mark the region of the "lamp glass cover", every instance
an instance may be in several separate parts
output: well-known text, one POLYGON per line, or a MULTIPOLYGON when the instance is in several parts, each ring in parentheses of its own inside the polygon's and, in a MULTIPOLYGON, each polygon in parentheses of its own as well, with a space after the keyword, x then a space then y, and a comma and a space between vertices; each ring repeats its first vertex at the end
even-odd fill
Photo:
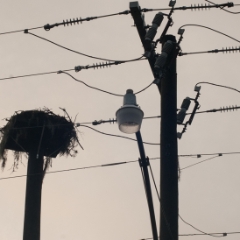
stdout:
POLYGON ((119 109, 116 113, 116 116, 119 127, 119 130, 125 133, 130 134, 138 132, 140 129, 143 117, 143 112, 139 107, 131 105, 125 105, 119 109))

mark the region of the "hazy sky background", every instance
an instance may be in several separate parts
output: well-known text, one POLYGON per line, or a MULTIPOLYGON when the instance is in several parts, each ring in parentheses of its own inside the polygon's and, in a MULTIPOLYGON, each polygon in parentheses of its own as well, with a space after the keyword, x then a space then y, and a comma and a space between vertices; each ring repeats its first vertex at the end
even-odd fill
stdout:
MULTIPOLYGON (((43 183, 42 198, 41 240, 91 240, 95 239, 110 240, 137 240, 152 237, 148 211, 139 164, 135 162, 111 167, 103 167, 65 172, 46 175, 43 183)), ((179 212, 186 221, 206 232, 232 232, 240 231, 240 189, 240 160, 237 154, 222 156, 182 171, 179 183, 179 212)), ((36 109, 47 107, 57 114, 63 114, 59 107, 64 107, 73 118, 77 115, 76 122, 81 123, 104 119, 115 118, 115 113, 122 104, 123 99, 90 89, 63 74, 52 74, 43 76, 29 77, 0 81, 0 91, 1 127, 6 124, 5 118, 12 116, 15 111, 36 109)), ((143 54, 143 48, 130 14, 96 20, 69 27, 56 27, 47 32, 42 28, 31 32, 75 50, 94 56, 118 60, 138 58, 143 54)), ((25 29, 63 21, 71 18, 96 16, 120 12, 129 9, 129 1, 123 0, 119 1, 101 0, 103 1, 49 0, 35 1, 24 0, 20 1, 3 1, 0 10, 1 27, 0 32, 25 29)), ((71 69, 78 65, 86 65, 100 62, 65 50, 27 34, 19 33, 0 35, 0 78, 36 73, 71 69)), ((179 142, 179 154, 191 154, 240 152, 239 112, 198 114, 179 142)), ((178 57, 178 108, 186 96, 195 98, 194 86, 197 82, 207 81, 240 89, 239 76, 239 53, 218 54, 209 54, 193 55, 178 57)), ((79 139, 85 150, 80 149, 76 158, 57 157, 49 171, 54 171, 135 160, 139 158, 137 142, 102 135, 84 127, 79 127, 79 139)), ((124 94, 127 88, 132 88, 136 93, 154 80, 149 65, 146 60, 95 70, 91 69, 71 74, 90 85, 115 93, 124 94)), ((26 177, 0 180, 0 220, 2 240, 22 240, 24 212, 26 177)), ((178 28, 184 24, 200 24, 213 28, 240 40, 239 23, 239 16, 218 9, 203 11, 175 11, 173 15, 174 25, 169 29, 169 33, 177 36, 178 28)), ((240 46, 237 42, 217 33, 202 28, 186 27, 181 45, 183 52, 211 50, 225 47, 240 46)), ((203 84, 199 101, 201 106, 200 111, 227 106, 239 105, 239 93, 226 89, 203 84)), ((160 114, 160 96, 155 85, 137 95, 137 101, 146 116, 156 116, 160 114)), ((160 119, 143 120, 141 132, 144 142, 160 143, 160 119)), ((10 151, 8 163, 0 178, 27 174, 27 160, 23 159, 17 171, 13 173, 11 169, 13 161, 10 151)), ((169 1, 152 1, 142 0, 138 2, 142 8, 167 8, 169 1)), ((117 124, 106 123, 95 127, 100 131, 123 135, 118 129, 117 124)), ((209 157, 204 156, 200 158, 179 158, 180 169, 209 157)), ((150 158, 160 157, 159 146, 145 146, 146 155, 150 158)), ((179 234, 198 233, 179 219, 179 234)), ((157 186, 159 187, 159 159, 151 162, 157 186)), ((204 0, 194 1, 180 0, 175 6, 189 6, 194 3, 205 4, 204 0)), ((159 204, 156 193, 152 188, 155 205, 156 216, 159 220, 159 204)), ((157 12, 145 13, 146 24, 150 24, 157 12)), ((208 236, 180 237, 180 239, 210 239, 209 235, 208 236)), ((166 17, 157 33, 159 37, 167 21, 166 17)), ((228 235, 227 240, 238 239, 239 235, 228 235)), ((230 11, 240 11, 240 7, 233 7, 230 11)), ((156 52, 161 53, 160 44, 156 52)))

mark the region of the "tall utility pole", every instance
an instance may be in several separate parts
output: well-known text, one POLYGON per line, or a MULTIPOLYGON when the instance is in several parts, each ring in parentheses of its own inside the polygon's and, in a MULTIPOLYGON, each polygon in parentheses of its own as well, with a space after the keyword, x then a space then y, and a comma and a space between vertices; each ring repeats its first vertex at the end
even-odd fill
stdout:
MULTIPOLYGON (((166 62, 160 67, 163 67, 160 79, 158 72, 156 75, 156 69, 154 68, 157 58, 154 48, 152 49, 148 59, 151 68, 155 79, 158 78, 156 82, 158 88, 161 95, 161 132, 160 141, 161 145, 160 150, 161 161, 160 166, 160 195, 161 199, 160 226, 160 240, 178 240, 178 158, 177 135, 177 118, 176 114, 177 104, 177 85, 176 62, 177 51, 175 46, 176 40, 174 36, 169 35, 161 36, 162 46, 164 51, 164 46, 167 41, 171 41, 174 46, 172 50, 168 52, 168 56, 166 58, 166 62)), ((145 38, 147 32, 143 14, 139 5, 138 2, 130 2, 130 8, 132 16, 145 52, 149 52, 149 46, 146 41, 145 38)))
MULTIPOLYGON (((176 240, 178 239, 178 157, 177 134, 177 118, 176 114, 177 104, 177 84, 176 61, 176 49, 173 49, 169 58, 169 62, 167 65, 166 70, 158 86, 161 90, 161 116, 160 153, 161 158, 160 167, 160 192, 161 200, 160 231, 160 239, 165 240, 169 239, 176 240)), ((162 44, 164 47, 165 42, 169 40, 176 44, 176 38, 170 35, 166 35, 162 44)))

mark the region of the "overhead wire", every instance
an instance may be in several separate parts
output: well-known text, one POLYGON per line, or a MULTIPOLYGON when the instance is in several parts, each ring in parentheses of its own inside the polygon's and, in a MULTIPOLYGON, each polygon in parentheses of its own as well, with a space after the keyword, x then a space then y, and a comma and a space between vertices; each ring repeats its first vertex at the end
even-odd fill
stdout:
MULTIPOLYGON (((125 161, 121 162, 104 164, 98 165, 88 166, 84 167, 74 168, 67 169, 54 171, 46 172, 46 174, 51 174, 65 172, 80 170, 95 168, 116 166, 119 165, 131 163, 137 162, 140 160, 131 160, 129 161, 125 161)), ((240 154, 240 152, 227 152, 223 153, 218 153, 198 154, 192 154, 178 155, 178 157, 191 157, 195 156, 198 157, 206 155, 213 155, 220 154, 224 155, 231 154, 240 154)), ((14 176, 10 177, 0 178, 0 180, 3 180, 15 178, 25 177, 28 175, 17 175, 19 176, 14 176)), ((149 160, 158 160, 161 158, 159 157, 151 157, 153 158, 149 158, 149 160)), ((157 192, 158 197, 159 195, 156 184, 156 182, 154 185, 157 192)), ((155 180, 156 179, 152 180, 155 181, 155 180)), ((151 168, 150 169, 152 172, 151 168)), ((43 173, 38 173, 41 174, 43 173)), ((33 175, 35 175, 34 173, 33 175)))
MULTIPOLYGON (((118 94, 107 91, 96 87, 91 86, 81 80, 80 80, 76 78, 70 74, 66 72, 62 71, 58 71, 58 74, 62 74, 63 73, 69 76, 76 81, 81 83, 90 88, 104 93, 115 96, 119 97, 123 97, 125 95, 121 94, 118 94)), ((137 94, 138 94, 144 91, 150 87, 153 83, 154 81, 152 82, 144 88, 141 90, 134 93, 137 94)))
POLYGON ((179 234, 179 236, 196 236, 211 235, 223 235, 223 237, 226 237, 227 235, 234 234, 240 234, 240 232, 222 232, 224 233, 219 232, 217 233, 209 233, 195 234, 179 234))
MULTIPOLYGON (((220 7, 220 9, 226 12, 233 14, 239 14, 240 12, 236 12, 230 11, 220 7)), ((208 0, 205 0, 205 1, 214 5, 215 5, 217 4, 213 2, 208 0)), ((240 4, 234 4, 234 6, 236 6, 240 5, 240 4)))
POLYGON ((69 48, 57 43, 43 37, 37 35, 30 32, 26 32, 26 33, 31 35, 35 37, 48 42, 56 46, 71 52, 84 56, 94 59, 106 61, 115 62, 130 62, 134 61, 139 60, 144 56, 142 55, 141 57, 125 60, 116 60, 104 58, 97 57, 86 54, 69 48))
POLYGON ((223 155, 236 154, 240 154, 240 152, 223 152, 221 153, 209 153, 193 154, 189 154, 183 155, 185 154, 178 155, 178 157, 195 157, 200 158, 202 156, 208 156, 219 155, 223 155))
POLYGON ((209 161, 217 157, 219 157, 223 155, 219 155, 217 156, 211 157, 206 159, 193 164, 187 166, 180 169, 181 171, 188 168, 195 166, 204 162, 209 161))
MULTIPOLYGON (((228 112, 232 110, 236 110, 240 108, 240 106, 234 106, 232 107, 224 107, 217 109, 211 109, 203 111, 199 111, 195 113, 197 114, 206 113, 215 113, 220 111, 221 112, 228 112)), ((104 123, 114 123, 118 121, 115 119, 111 119, 109 120, 98 120, 86 122, 75 123, 75 126, 86 125, 90 124, 95 126, 104 123)), ((12 128, 13 129, 22 129, 37 128, 41 128, 44 126, 42 125, 38 125, 34 126, 18 127, 12 128)), ((156 119, 161 118, 160 114, 159 116, 155 116, 143 117, 143 119, 156 119)), ((61 126, 68 125, 68 123, 64 124, 47 124, 45 125, 49 127, 54 126, 61 126)), ((186 113, 186 115, 190 115, 192 113, 186 113)), ((186 156, 184 155, 178 155, 181 156, 186 156)), ((208 155, 210 154, 206 154, 204 155, 208 155)), ((197 155, 193 155, 196 156, 197 158, 197 155)), ((219 153, 214 154, 215 155, 219 153)), ((1 127, 0 130, 1 132, 1 127)))
MULTIPOLYGON (((50 72, 46 72, 38 73, 28 74, 16 76, 8 77, 4 78, 0 78, 0 81, 14 79, 19 78, 30 77, 35 76, 39 76, 52 74, 56 74, 60 71, 52 71, 50 72)), ((66 69, 68 70, 63 70, 64 72, 73 71, 75 70, 73 69, 66 69)))
POLYGON ((179 218, 186 224, 190 226, 194 229, 198 231, 199 232, 200 232, 205 235, 207 235, 213 237, 219 238, 220 237, 225 237, 225 235, 221 236, 217 236, 216 234, 207 233, 197 228, 183 219, 180 215, 179 213, 179 218))
MULTIPOLYGON (((171 228, 168 222, 166 217, 165 212, 162 206, 161 201, 160 195, 156 185, 156 183, 153 172, 149 161, 150 171, 151 175, 153 183, 154 183, 154 185, 160 204, 161 211, 163 215, 166 222, 166 224, 170 232, 171 236, 172 236, 171 228)), ((196 230, 209 236, 214 237, 223 237, 221 236, 217 236, 213 234, 209 234, 197 228, 191 224, 187 222, 182 218, 180 214, 178 214, 179 218, 186 224, 190 226, 196 230)))
MULTIPOLYGON (((106 133, 98 130, 94 128, 90 127, 86 125, 79 125, 76 127, 83 127, 88 128, 98 133, 109 136, 121 138, 133 141, 137 141, 136 139, 124 136, 112 134, 106 133)), ((161 144, 159 143, 153 143, 147 142, 143 142, 144 144, 149 145, 159 146, 161 144)))
POLYGON ((202 82, 198 82, 195 86, 202 84, 207 84, 215 86, 224 88, 232 90, 237 92, 240 93, 240 89, 239 91, 238 89, 223 85, 213 83, 209 82, 204 82, 206 81, 202 82))
POLYGON ((195 10, 217 8, 221 8, 221 9, 225 7, 231 7, 235 6, 235 4, 233 5, 230 3, 224 3, 222 4, 206 5, 194 5, 196 4, 189 6, 176 7, 170 8, 165 8, 149 9, 145 8, 141 9, 142 12, 157 11, 168 11, 185 10, 183 11, 188 10, 195 10))
POLYGON ((87 17, 83 19, 76 19, 64 21, 60 23, 53 24, 51 25, 47 24, 43 26, 30 28, 26 28, 21 30, 16 30, 4 32, 0 33, 0 35, 15 33, 23 32, 31 30, 35 30, 38 29, 43 28, 47 31, 56 26, 64 25, 70 25, 81 22, 82 23, 84 21, 88 21, 103 18, 115 16, 120 15, 126 15, 130 13, 130 11, 128 10, 127 10, 117 13, 110 14, 97 16, 93 17, 87 17), (50 27, 49 28, 49 29, 46 28, 50 27))
MULTIPOLYGON (((58 71, 45 72, 39 73, 35 73, 27 74, 16 76, 1 78, 0 77, 0 81, 8 80, 12 79, 28 77, 40 76, 43 75, 56 74, 56 73, 58 74, 62 72, 68 72, 76 70, 79 66, 78 66, 73 69, 69 69, 58 71)), ((93 66, 87 65, 82 67, 83 69, 96 68, 101 67, 101 65, 95 64, 91 65, 93 66)), ((114 63, 114 62, 108 64, 115 65, 136 61, 139 61, 137 60, 133 60, 132 61, 122 62, 118 62, 114 63)), ((153 83, 153 82, 147 86, 146 89, 152 85, 153 83)), ((141 60, 145 60, 146 59, 142 59, 141 57, 141 60)), ((146 90, 144 89, 139 92, 146 90)), ((138 59, 140 60, 140 58, 138 59)))
POLYGON ((215 32, 225 36, 239 43, 240 43, 240 40, 237 39, 226 34, 222 32, 206 26, 197 24, 186 24, 182 25, 179 29, 183 29, 182 28, 191 26, 195 27, 199 27, 207 29, 215 32))
MULTIPOLYGON (((162 207, 160 195, 156 185, 156 183, 153 172, 151 166, 150 162, 149 161, 150 171, 151 175, 153 183, 154 183, 154 185, 158 198, 158 199, 160 203, 161 211, 163 215, 166 222, 168 228, 171 234, 172 234, 171 231, 170 225, 169 225, 166 217, 165 214, 163 207, 162 207)), ((186 224, 190 226, 196 230, 202 233, 203 234, 213 237, 224 237, 222 236, 218 236, 214 234, 210 234, 203 231, 198 228, 197 228, 183 219, 180 214, 178 214, 179 218, 186 224)), ((205 161, 212 159, 216 157, 219 157, 217 156, 204 160, 205 161)), ((179 170, 185 169, 183 168, 179 170)))
POLYGON ((189 52, 182 52, 180 51, 178 55, 179 56, 191 55, 196 54, 212 53, 226 53, 231 52, 229 53, 234 53, 239 51, 240 53, 240 47, 233 47, 231 48, 216 49, 212 50, 205 51, 189 52))
MULTIPOLYGON (((0 33, 0 35, 10 34, 15 33, 23 32, 27 29, 23 29, 21 30, 16 30, 4 32, 0 33)), ((39 29, 44 27, 43 26, 39 27, 30 28, 27 30, 34 30, 39 29)))

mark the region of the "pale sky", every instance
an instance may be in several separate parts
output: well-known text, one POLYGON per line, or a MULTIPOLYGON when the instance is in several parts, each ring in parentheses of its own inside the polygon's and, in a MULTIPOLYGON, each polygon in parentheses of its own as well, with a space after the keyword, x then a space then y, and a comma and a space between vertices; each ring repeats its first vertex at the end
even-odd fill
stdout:
MULTIPOLYGON (((147 204, 139 164, 136 162, 109 167, 92 168, 46 175, 43 184, 42 195, 41 240, 91 240, 95 239, 108 240, 138 240, 152 237, 147 204)), ((179 213, 189 223, 207 233, 222 232, 240 232, 240 195, 239 191, 240 177, 240 159, 238 154, 224 155, 182 171, 179 183, 179 213)), ((5 118, 12 116, 15 111, 36 109, 47 107, 57 114, 63 114, 59 107, 64 107, 77 123, 115 118, 115 113, 122 104, 123 99, 90 89, 66 75, 52 74, 0 81, 1 86, 0 90, 1 128, 6 124, 5 118)), ((62 26, 56 27, 47 32, 42 28, 31 32, 72 49, 97 57, 118 60, 133 59, 141 56, 144 52, 132 18, 130 14, 94 20, 67 27, 62 26)), ((50 0, 34 1, 25 0, 21 1, 2 1, 0 12, 1 25, 0 33, 37 27, 61 22, 67 19, 79 17, 83 18, 121 12, 129 9, 129 0, 114 1, 104 0, 100 1, 50 0)), ((102 62, 67 51, 30 35, 19 33, 0 35, 0 78, 70 69, 78 65, 90 65, 102 62)), ((239 129, 240 111, 232 112, 198 114, 183 136, 178 142, 179 154, 195 154, 240 152, 240 133, 239 129)), ((182 56, 177 58, 178 88, 178 108, 185 97, 195 97, 194 87, 197 82, 206 81, 240 89, 239 74, 239 53, 219 53, 182 56)), ((56 157, 49 171, 55 171, 137 160, 139 156, 137 142, 103 135, 79 126, 79 139, 84 148, 75 158, 56 157)), ((0 210, 1 240, 22 240, 23 228, 26 178, 1 179, 26 174, 28 160, 24 159, 16 172, 12 172, 13 159, 10 151, 7 166, 0 174, 0 210)), ((154 80, 149 65, 146 60, 96 70, 91 69, 68 73, 90 85, 118 94, 123 94, 130 88, 137 92, 154 80)), ((210 27, 240 40, 239 23, 239 15, 225 12, 218 8, 205 11, 175 11, 172 17, 174 22, 168 33, 176 36, 179 27, 185 24, 199 24, 210 27)), ((181 46, 183 52, 193 52, 240 46, 236 41, 206 29, 195 27, 186 27, 181 46)), ((205 110, 235 105, 240 105, 240 96, 238 92, 208 85, 202 85, 200 100, 201 110, 205 110)), ((157 87, 154 85, 145 91, 137 95, 137 101, 146 116, 160 116, 160 97, 157 87)), ((143 121, 141 131, 144 142, 160 143, 160 119, 151 119, 143 121)), ((136 138, 134 135, 125 135, 118 130, 117 124, 106 123, 98 126, 89 125, 103 132, 136 138)), ((152 1, 142 0, 138 2, 142 8, 167 8, 169 1, 152 1)), ((180 169, 208 158, 208 155, 200 158, 179 158, 180 169)), ((160 147, 145 145, 146 155, 150 158, 160 157, 160 147)), ((179 234, 199 233, 179 220, 179 234)), ((159 159, 151 161, 156 183, 159 188, 159 159)), ((189 6, 194 3, 205 4, 205 0, 193 1, 182 0, 177 2, 176 7, 189 6)), ((152 189, 157 221, 159 226, 159 203, 152 183, 152 189)), ((150 24, 157 12, 145 13, 146 24, 150 24)), ((182 240, 194 239, 211 239, 210 235, 209 236, 178 237, 182 240)), ((158 31, 159 37, 167 21, 166 17, 158 31)), ((239 239, 239 235, 228 235, 227 240, 239 239)), ((231 11, 240 11, 240 6, 235 6, 231 11)), ((160 44, 156 51, 161 52, 160 44)))

